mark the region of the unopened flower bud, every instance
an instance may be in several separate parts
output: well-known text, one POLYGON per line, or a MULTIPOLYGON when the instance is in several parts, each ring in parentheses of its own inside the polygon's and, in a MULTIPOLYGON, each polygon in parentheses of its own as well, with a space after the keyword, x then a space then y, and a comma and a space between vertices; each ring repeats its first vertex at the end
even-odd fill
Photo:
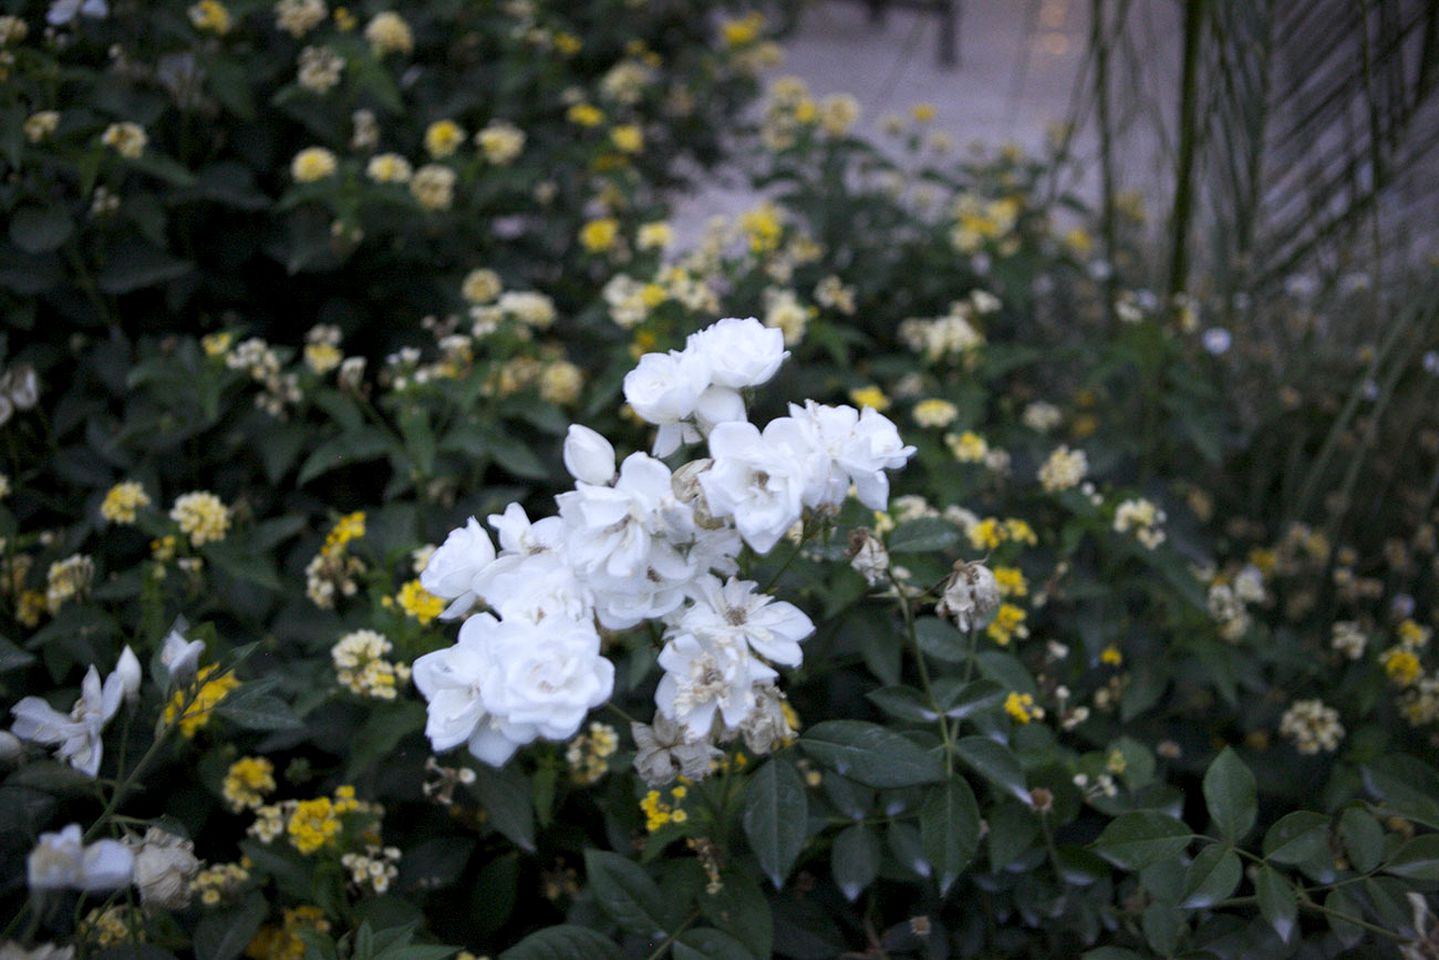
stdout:
POLYGON ((1001 594, 994 574, 983 564, 976 562, 957 561, 950 576, 944 584, 941 599, 936 608, 936 612, 940 617, 951 616, 960 630, 967 632, 980 626, 992 616, 1000 604, 1001 594))
POLYGON ((126 645, 123 650, 118 662, 116 669, 126 700, 133 703, 138 699, 143 673, 140 663, 130 646, 126 645))
POLYGON ((592 429, 578 424, 571 424, 563 446, 563 461, 568 472, 578 481, 598 485, 607 485, 613 480, 616 470, 616 455, 613 445, 604 437, 592 429))
POLYGON ((850 537, 849 556, 851 567, 861 574, 870 586, 878 586, 886 581, 890 564, 890 559, 885 545, 870 529, 861 527, 853 530, 850 537))

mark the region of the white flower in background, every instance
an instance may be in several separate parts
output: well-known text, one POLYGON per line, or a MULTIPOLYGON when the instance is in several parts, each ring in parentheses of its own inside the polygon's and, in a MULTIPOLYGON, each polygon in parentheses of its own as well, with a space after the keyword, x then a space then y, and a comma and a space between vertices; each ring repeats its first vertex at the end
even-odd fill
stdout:
POLYGON ((441 615, 441 619, 453 619, 466 613, 477 599, 474 583, 476 576, 495 560, 496 552, 488 534, 474 517, 470 517, 466 525, 452 531, 441 546, 433 553, 420 577, 421 584, 429 593, 452 602, 441 615))
POLYGON ((192 841, 152 826, 147 831, 142 842, 134 852, 133 879, 139 891, 142 905, 149 909, 178 910, 188 906, 191 896, 191 883, 200 869, 201 863, 194 855, 192 841))
POLYGON ((163 642, 160 656, 161 664, 168 673, 171 684, 177 686, 187 685, 194 677, 198 669, 199 660, 204 649, 204 642, 200 640, 187 641, 184 632, 188 625, 183 618, 178 618, 163 642))
POLYGON ((869 528, 857 528, 851 532, 849 553, 850 567, 863 576, 868 586, 875 587, 886 582, 889 578, 890 558, 884 543, 869 528))
POLYGON ((960 631, 966 632, 982 627, 1000 606, 1001 593, 995 576, 989 568, 980 563, 958 561, 942 587, 942 596, 936 607, 936 614, 941 617, 952 617, 960 631))
POLYGON ((595 430, 573 423, 568 429, 563 448, 563 461, 566 469, 575 480, 599 486, 607 485, 614 479, 616 468, 616 455, 613 445, 595 430))
POLYGON ((659 427, 652 452, 655 457, 669 456, 683 443, 698 442, 700 434, 691 421, 700 397, 710 384, 710 373, 703 359, 695 354, 672 351, 666 354, 656 353, 645 354, 623 380, 624 397, 636 414, 646 421, 659 427))
POLYGON ((731 579, 723 583, 717 578, 708 575, 693 585, 695 603, 678 618, 674 628, 677 634, 696 634, 723 645, 747 645, 755 653, 774 663, 787 666, 798 666, 802 660, 801 642, 814 633, 814 626, 810 618, 794 605, 755 591, 758 583, 731 579))
POLYGON ((739 728, 755 707, 755 684, 771 682, 779 676, 775 671, 750 655, 746 645, 721 642, 703 635, 681 633, 670 638, 657 660, 665 672, 656 691, 656 703, 661 713, 684 728, 687 739, 694 740, 709 737, 717 713, 729 729, 739 728))
POLYGON ((606 702, 613 691, 614 664, 600 653, 599 635, 592 624, 550 619, 539 625, 516 620, 496 621, 477 617, 469 619, 461 630, 462 638, 468 632, 486 647, 495 667, 481 691, 487 716, 469 739, 469 748, 477 758, 495 766, 503 765, 518 748, 539 737, 564 741, 576 733, 590 710, 606 702))
POLYGON ((766 327, 753 317, 743 319, 727 317, 688 337, 685 352, 701 355, 709 366, 711 384, 736 389, 759 386, 769 381, 790 354, 784 348, 784 337, 780 330, 766 327))
POLYGON ((42 833, 27 859, 27 879, 31 890, 60 889, 74 889, 89 892, 114 890, 130 885, 134 868, 134 853, 121 842, 107 839, 84 845, 80 824, 70 824, 57 833, 42 833))
POLYGON ((806 438, 796 423, 789 418, 778 418, 767 425, 763 433, 749 422, 722 423, 709 436, 709 447, 714 463, 698 477, 709 511, 716 517, 731 517, 744 540, 759 553, 767 553, 801 516, 807 487, 812 483, 813 469, 807 454, 806 438))
POLYGON ((26 696, 11 708, 15 720, 10 731, 20 739, 34 743, 56 746, 56 757, 92 777, 97 777, 103 753, 103 729, 118 710, 124 693, 124 680, 119 672, 112 673, 102 684, 97 669, 92 664, 83 680, 81 696, 68 715, 59 712, 37 696, 26 696))
POLYGON ((723 756, 723 752, 706 739, 687 740, 683 729, 661 713, 656 713, 652 726, 632 721, 631 729, 637 748, 634 765, 641 778, 651 787, 669 784, 679 775, 694 780, 702 780, 710 774, 712 763, 723 756))
POLYGON ((807 401, 803 408, 791 403, 790 415, 802 432, 819 463, 805 494, 805 506, 838 505, 844 501, 851 482, 861 503, 873 510, 883 510, 888 506, 889 482, 885 470, 902 468, 915 451, 915 447, 904 445, 893 422, 870 406, 861 411, 849 406, 830 406, 807 401))
POLYGON ((79 15, 94 19, 101 19, 108 16, 109 10, 107 0, 54 0, 51 5, 47 14, 47 22, 53 26, 61 26, 69 24, 79 15))
POLYGON ((667 531, 684 524, 686 508, 674 498, 671 472, 662 462, 638 451, 625 459, 614 487, 577 482, 575 490, 555 498, 566 525, 567 540, 566 553, 578 571, 623 578, 645 575, 651 568, 668 578, 689 576, 689 566, 673 545, 664 538, 667 531))
POLYGON ((1367 645, 1367 637, 1361 625, 1355 621, 1340 621, 1333 624, 1331 647, 1351 660, 1357 660, 1361 658, 1367 645))

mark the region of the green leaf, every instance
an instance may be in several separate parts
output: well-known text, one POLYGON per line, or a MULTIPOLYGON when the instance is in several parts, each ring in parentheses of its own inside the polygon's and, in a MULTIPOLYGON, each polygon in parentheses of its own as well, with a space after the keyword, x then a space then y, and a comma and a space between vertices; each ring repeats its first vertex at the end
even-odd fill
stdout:
POLYGON ((879 839, 874 830, 862 824, 854 824, 844 829, 836 838, 831 851, 831 870, 836 884, 851 903, 872 883, 877 875, 881 856, 879 839))
POLYGON ((1294 932, 1297 916, 1297 895, 1291 883, 1275 869, 1266 864, 1261 866, 1255 883, 1257 899, 1262 916, 1274 929, 1282 941, 1287 943, 1294 932))
POLYGON ((1177 858, 1188 845, 1192 837, 1191 831, 1183 822, 1164 814, 1153 811, 1140 811, 1122 814, 1106 827, 1094 845, 1095 852, 1119 868, 1136 871, 1168 859, 1177 858))
POLYGON ((1439 834, 1423 834, 1406 841, 1398 850, 1382 867, 1385 872, 1409 879, 1425 881, 1439 880, 1439 834))
POLYGON ((1203 779, 1203 792, 1210 815, 1224 836, 1231 841, 1238 841, 1253 828, 1257 815, 1257 791, 1255 778, 1250 770, 1231 748, 1225 747, 1210 765, 1203 779))
POLYGON ((1374 816, 1361 807, 1351 806, 1344 811, 1340 818, 1339 831, 1350 864, 1357 872, 1368 873, 1377 867, 1383 857, 1384 837, 1383 827, 1374 816))
POLYGON ((588 887, 602 910, 625 930, 652 940, 662 939, 673 924, 673 916, 679 906, 664 894, 657 885, 639 865, 615 853, 590 849, 584 851, 588 887))
POLYGON ((283 584, 265 552, 247 548, 239 543, 218 542, 207 544, 202 550, 205 557, 214 563, 216 567, 228 575, 277 592, 283 589, 283 584))
POLYGON ((1295 811, 1281 818, 1266 832, 1262 847, 1265 858, 1283 864, 1298 864, 1311 858, 1327 848, 1329 818, 1319 813, 1311 811, 1295 811))
POLYGON ((298 484, 303 485, 329 471, 352 464, 370 461, 386 455, 390 452, 390 441, 383 433, 370 427, 356 431, 348 432, 323 443, 311 453, 301 468, 298 479, 298 484))
POLYGON ((1402 754, 1391 754, 1365 764, 1362 768, 1362 775, 1368 789, 1380 798, 1397 814, 1439 830, 1439 775, 1433 768, 1414 757, 1402 754))
POLYGON ((900 685, 882 687, 866 694, 866 698, 891 715, 899 719, 921 722, 932 722, 940 716, 929 704, 924 694, 915 688, 900 685))
POLYGON ((514 844, 527 852, 536 850, 535 835, 535 815, 532 801, 533 791, 529 780, 514 764, 498 769, 483 765, 476 772, 476 778, 471 788, 487 813, 490 824, 514 844))
POLYGON ((745 945, 753 960, 768 960, 772 955, 773 921, 770 906, 753 874, 736 869, 723 871, 721 888, 715 895, 703 891, 699 896, 698 903, 702 916, 716 927, 729 933, 745 945))
POLYGON ((1007 691, 999 685, 989 680, 982 679, 963 684, 952 678, 942 678, 934 682, 935 695, 946 717, 961 719, 998 707, 1007 696, 1007 691))
POLYGON ((979 809, 973 790, 962 777, 954 776, 941 785, 930 790, 920 813, 919 823, 922 848, 939 888, 940 897, 945 896, 974 857, 978 847, 981 829, 979 809))
POLYGON ((875 788, 899 788, 937 781, 943 777, 943 767, 939 756, 923 749, 899 734, 875 724, 849 720, 834 720, 818 723, 801 737, 800 743, 808 754, 845 777, 875 788))
POLYGON ((1082 956, 1082 960, 1146 960, 1140 954, 1128 949, 1106 946, 1085 952, 1082 956))
POLYGON ((1184 925, 1184 913, 1172 905, 1161 902, 1149 903, 1141 915, 1141 926, 1148 944, 1158 953, 1164 956, 1171 956, 1176 951, 1184 925))
POLYGON ((785 760, 773 757, 754 774, 746 785, 742 821, 749 843, 765 873, 776 888, 780 888, 804 845, 807 830, 808 804, 803 786, 793 766, 785 760))
POLYGON ((196 960, 234 960, 241 955, 265 919, 268 909, 265 899, 258 892, 251 892, 238 907, 206 914, 196 927, 193 943, 196 960))
POLYGON ((499 955, 499 960, 623 960, 623 954, 612 941, 593 930, 583 927, 567 924, 544 929, 530 935, 513 947, 499 955))
POLYGON ((294 713, 288 704, 276 697, 263 693, 245 696, 245 688, 243 684, 239 689, 227 696, 215 709, 216 714, 244 729, 267 731, 300 729, 304 724, 294 713))
POLYGON ((903 553, 937 552, 945 550, 959 542, 960 534, 956 527, 947 521, 933 517, 925 517, 900 523, 889 535, 887 545, 890 552, 903 553))
POLYGON ((959 739, 955 744, 955 750, 960 759, 977 772, 1027 805, 1031 803, 1029 790, 1018 759, 1009 747, 983 736, 972 736, 959 739))
POLYGON ((1208 908, 1232 895, 1242 878, 1242 865, 1236 853, 1226 845, 1213 844, 1200 851, 1188 869, 1180 906, 1189 909, 1208 908))
POLYGON ((111 249, 106 264, 97 276, 97 283, 102 292, 119 295, 168 282, 185 275, 193 269, 193 263, 174 257, 165 251, 142 244, 131 242, 111 249))
POLYGON ((404 439, 406 448, 416 468, 422 476, 431 476, 434 471, 436 446, 428 415, 425 408, 417 405, 406 407, 401 413, 398 419, 399 428, 404 439))
POLYGON ((687 931, 681 935, 673 945, 673 956, 679 960, 752 960, 750 952, 743 943, 731 935, 717 929, 701 928, 687 931))
POLYGON ((950 624, 936 617, 923 617, 915 620, 915 630, 916 640, 921 650, 926 654, 944 662, 955 663, 963 662, 968 656, 968 639, 950 624))
POLYGON ((28 253, 37 254, 59 249, 73 233, 74 224, 62 205, 40 206, 27 204, 21 207, 12 215, 9 228, 9 236, 16 246, 28 253))

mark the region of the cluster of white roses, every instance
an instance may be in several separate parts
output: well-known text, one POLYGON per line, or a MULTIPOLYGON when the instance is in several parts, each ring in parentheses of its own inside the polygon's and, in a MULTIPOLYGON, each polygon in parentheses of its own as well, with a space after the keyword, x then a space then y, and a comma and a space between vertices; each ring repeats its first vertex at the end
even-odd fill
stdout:
MULTIPOLYGON (((797 666, 814 624, 799 608, 758 592, 756 583, 736 578, 744 545, 764 555, 810 511, 835 511, 852 490, 872 510, 887 506, 889 485, 885 470, 901 468, 915 449, 904 446, 894 424, 875 410, 807 403, 760 429, 748 422, 742 391, 769 382, 788 355, 781 332, 749 319, 728 318, 690 336, 683 351, 646 354, 624 380, 624 395, 636 414, 659 428, 652 454, 634 452, 617 467, 612 444, 593 430, 572 424, 564 445, 564 463, 576 483, 556 499, 559 514, 532 522, 518 503, 487 519, 499 539, 499 552, 476 519, 451 533, 420 576, 426 589, 450 602, 445 618, 465 617, 480 602, 486 609, 466 617, 455 645, 415 661, 413 681, 429 702, 428 737, 437 752, 466 743, 475 757, 498 766, 533 739, 565 740, 612 694, 614 666, 601 652, 599 629, 614 631, 657 620, 664 628, 655 728, 637 724, 637 741, 674 746, 674 770, 704 766, 681 759, 710 756, 712 742, 741 735, 760 753, 788 733, 774 666, 797 666), (672 469, 658 458, 706 439, 710 455, 672 469)), ((641 769, 659 774, 668 768, 651 756, 641 769)))

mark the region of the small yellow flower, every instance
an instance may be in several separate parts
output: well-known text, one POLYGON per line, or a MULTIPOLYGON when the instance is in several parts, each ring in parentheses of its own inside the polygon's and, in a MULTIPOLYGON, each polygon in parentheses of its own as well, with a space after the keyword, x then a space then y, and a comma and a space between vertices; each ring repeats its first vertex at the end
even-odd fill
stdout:
POLYGON ((853 402, 861 407, 869 407, 881 412, 888 409, 891 405, 891 400, 878 385, 870 385, 860 388, 851 389, 849 396, 853 402))
POLYGON ((975 524, 970 528, 968 534, 971 544, 975 549, 984 550, 992 550, 998 547, 1006 538, 1005 530, 999 519, 990 517, 986 518, 975 524))
POLYGON ((457 174, 449 167, 438 164, 425 164, 416 171, 410 182, 410 192, 426 210, 448 210, 453 202, 457 174))
POLYGON ((989 451, 988 445, 984 438, 972 431, 966 431, 960 434, 946 434, 945 441, 947 446, 956 460, 965 463, 980 463, 984 461, 989 451))
POLYGON ((233 23, 229 10, 217 0, 200 0, 188 9, 188 16, 193 26, 198 30, 222 36, 229 32, 233 23))
POLYGON ((513 124, 503 121, 493 121, 475 135, 476 144, 484 154, 487 161, 498 166, 508 164, 515 160, 523 150, 527 139, 526 134, 513 124))
POLYGON ((320 797, 300 801, 289 818, 286 828, 291 843, 300 853, 308 855, 331 843, 338 835, 342 826, 329 797, 320 797))
POLYGON ((391 53, 409 54, 413 49, 413 34, 407 22, 397 12, 385 11, 375 15, 365 28, 364 35, 376 57, 383 57, 391 53))
POLYGON ((1122 665, 1123 661, 1123 655, 1120 649, 1116 646, 1111 644, 1105 647, 1100 655, 1100 661, 1106 665, 1118 667, 1122 665))
POLYGON ((301 150, 291 162, 291 176, 298 183, 312 183, 332 176, 337 170, 337 160, 333 152, 324 147, 311 147, 301 150))
POLYGON ((939 398, 930 398, 921 401, 915 405, 912 414, 916 424, 922 427, 944 428, 954 421, 958 415, 958 409, 952 402, 939 398))
POLYGON ((1005 700, 1004 707, 1007 714, 1020 724, 1027 724, 1036 719, 1041 719, 1044 714, 1043 709, 1035 704, 1034 697, 1029 694, 1021 694, 1017 692, 1010 692, 1005 700))
POLYGON ((1381 658, 1386 674, 1394 684, 1402 688, 1406 688, 1414 684, 1422 673, 1422 668, 1418 657, 1411 651, 1402 647, 1394 647, 1384 653, 1381 658))
POLYGON ((395 600, 407 615, 418 621, 423 625, 427 625, 437 618, 446 605, 444 600, 426 591, 417 578, 404 583, 395 600))
POLYGON ((26 120, 23 126, 24 133, 28 141, 32 143, 39 143, 51 136, 59 126, 61 116, 58 111, 50 110, 42 110, 30 115, 26 120))
POLYGON ((412 177, 412 167, 407 159, 396 153, 382 153, 371 158, 366 167, 366 174, 373 181, 379 183, 407 183, 412 177))
POLYGON ((640 250, 661 249, 668 247, 673 240, 673 230, 667 222, 657 221, 641 225, 637 233, 636 245, 640 250))
POLYGON ((228 352, 234 338, 231 333, 223 331, 205 335, 201 340, 202 348, 207 357, 222 357, 228 352))
POLYGON ((630 124, 613 128, 610 132, 610 138, 616 149, 628 154, 639 154, 644 148, 644 137, 643 130, 637 125, 630 124))
POLYGON ((163 720, 168 725, 178 723, 181 736, 191 740, 198 731, 208 725, 214 709, 233 690, 241 683, 231 672, 209 680, 219 668, 213 664, 200 669, 196 679, 198 688, 188 706, 184 706, 191 691, 178 690, 173 694, 164 711, 163 720))
POLYGON ((619 231, 619 222, 613 218, 602 218, 587 222, 582 228, 580 234, 580 240, 583 247, 590 253, 600 253, 610 250, 615 244, 619 231))
POLYGON ((568 121, 582 127, 590 128, 597 127, 605 121, 605 114, 598 108, 586 103, 579 103, 571 106, 566 113, 568 121))
POLYGON ((996 582, 1000 590, 1001 595, 1007 597, 1023 597, 1028 595, 1028 583, 1022 571, 1016 567, 996 566, 993 570, 996 582))
POLYGON ((730 47, 737 47, 746 46, 754 42, 758 39, 766 21, 761 13, 756 12, 737 19, 724 21, 720 27, 721 35, 726 45, 730 47))
POLYGON ((1028 614, 1021 608, 1011 603, 1001 603, 993 620, 986 629, 987 636, 1001 646, 1006 646, 1016 637, 1023 638, 1028 636, 1028 628, 1023 624, 1028 614))
POLYGON ((926 102, 922 102, 914 105, 911 109, 911 114, 915 122, 923 124, 928 123, 934 120, 937 114, 937 108, 934 103, 926 102))
POLYGON ((137 159, 143 154, 148 142, 148 136, 143 128, 138 124, 126 121, 109 125, 101 135, 101 143, 113 149, 122 157, 129 159, 137 159))
POLYGON ((210 492, 198 491, 185 494, 177 498, 170 512, 170 517, 179 525, 181 532, 188 536, 193 546, 198 547, 210 542, 218 542, 225 538, 230 522, 229 510, 219 498, 210 492))
POLYGON ((254 808, 262 804, 265 796, 276 789, 273 764, 265 757, 243 757, 230 765, 222 785, 222 795, 233 812, 254 808))
POLYGON ((127 481, 115 485, 107 493, 100 507, 100 512, 103 518, 112 523, 127 525, 135 523, 138 509, 149 506, 151 502, 140 483, 133 481, 127 481))
POLYGON ((430 124, 426 131, 424 139, 426 149, 432 157, 438 159, 447 157, 453 154, 464 140, 466 135, 458 123, 448 118, 430 124))
POLYGON ((778 210, 774 205, 767 202, 742 214, 740 218, 740 226, 748 239, 751 251, 755 253, 763 253, 777 249, 782 238, 783 229, 778 210))
POLYGON ((332 16, 334 22, 337 30, 343 33, 348 33, 354 30, 358 24, 358 20, 347 7, 341 6, 335 9, 332 16))

